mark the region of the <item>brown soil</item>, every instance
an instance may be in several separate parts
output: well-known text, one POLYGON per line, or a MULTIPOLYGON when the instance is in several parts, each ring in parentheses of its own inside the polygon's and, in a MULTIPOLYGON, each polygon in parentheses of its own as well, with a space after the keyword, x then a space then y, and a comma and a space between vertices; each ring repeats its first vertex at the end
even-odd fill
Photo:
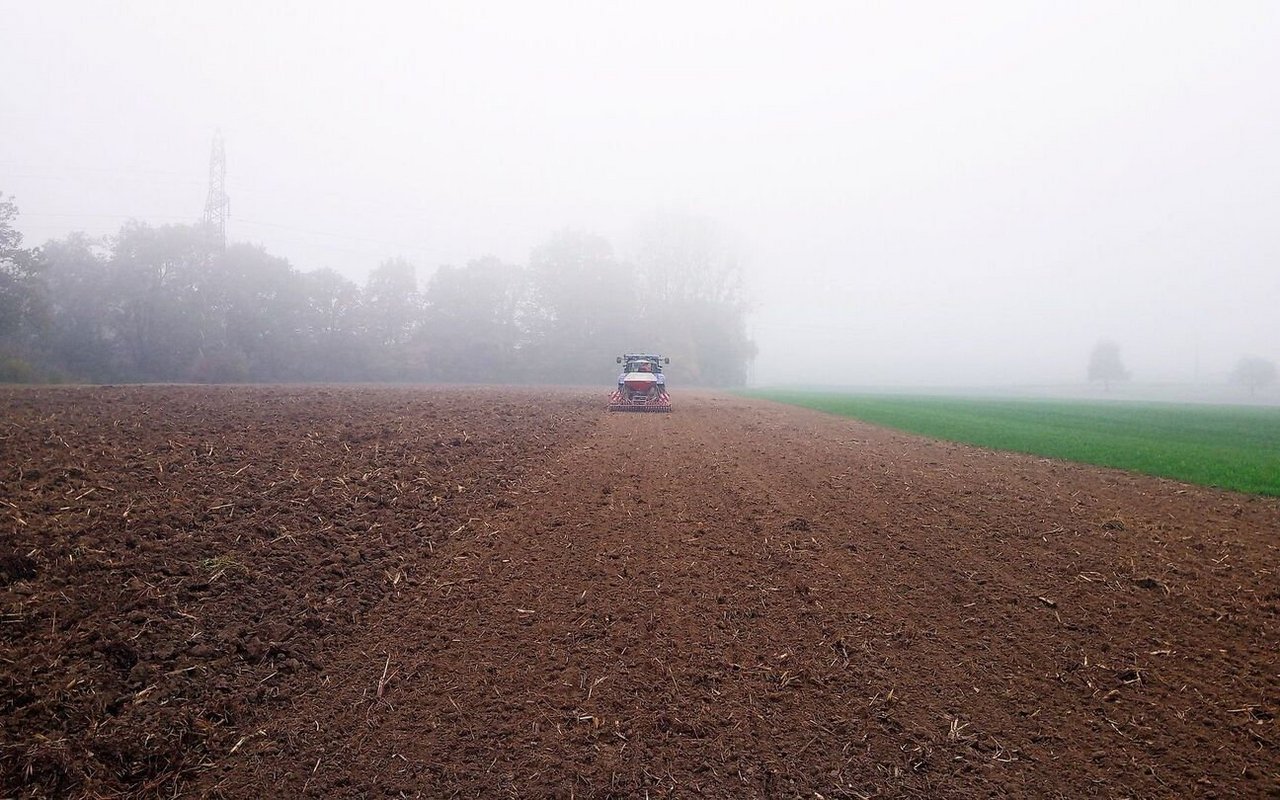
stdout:
POLYGON ((256 796, 861 797, 1227 797, 1280 795, 1280 663, 1276 639, 1280 592, 1280 502, 1110 471, 920 439, 798 409, 722 396, 679 394, 673 415, 606 414, 602 395, 526 390, 163 387, 4 391, 0 396, 0 783, 4 795, 256 796))

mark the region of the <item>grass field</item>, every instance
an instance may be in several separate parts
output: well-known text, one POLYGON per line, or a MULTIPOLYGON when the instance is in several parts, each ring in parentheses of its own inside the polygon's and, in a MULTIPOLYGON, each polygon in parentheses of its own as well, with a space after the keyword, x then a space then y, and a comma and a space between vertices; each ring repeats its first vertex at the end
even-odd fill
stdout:
POLYGON ((1211 486, 1270 495, 1280 495, 1280 408, 1040 400, 998 400, 913 396, 859 395, 778 390, 752 391, 753 396, 855 418, 880 425, 937 438, 1124 469, 1211 486))

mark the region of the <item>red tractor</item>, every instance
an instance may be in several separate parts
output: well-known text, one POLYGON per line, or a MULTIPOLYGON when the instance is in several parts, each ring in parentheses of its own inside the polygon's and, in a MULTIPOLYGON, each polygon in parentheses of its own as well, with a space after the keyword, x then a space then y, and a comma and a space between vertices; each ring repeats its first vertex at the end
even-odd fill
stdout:
POLYGON ((629 354, 617 357, 617 363, 624 365, 618 379, 617 390, 611 395, 608 406, 609 411, 671 412, 671 404, 666 389, 665 377, 662 371, 663 364, 670 364, 670 359, 653 354, 629 354))

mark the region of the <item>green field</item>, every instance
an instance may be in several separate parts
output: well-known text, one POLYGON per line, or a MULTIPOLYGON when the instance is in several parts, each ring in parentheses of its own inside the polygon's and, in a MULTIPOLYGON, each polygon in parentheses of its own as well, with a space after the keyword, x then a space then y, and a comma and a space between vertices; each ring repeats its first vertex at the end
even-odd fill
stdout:
POLYGON ((1280 408, 1263 407, 1041 400, 998 400, 921 396, 858 395, 780 390, 751 391, 751 396, 812 408, 930 437, 1129 470, 1211 486, 1270 495, 1280 495, 1280 408))

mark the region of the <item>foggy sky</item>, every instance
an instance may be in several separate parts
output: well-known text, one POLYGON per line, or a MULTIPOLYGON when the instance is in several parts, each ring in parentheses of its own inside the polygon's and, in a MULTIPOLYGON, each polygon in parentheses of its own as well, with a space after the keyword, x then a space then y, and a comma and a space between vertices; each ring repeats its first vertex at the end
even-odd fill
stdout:
POLYGON ((491 254, 522 264, 532 248, 566 225, 602 233, 626 252, 645 217, 671 211, 710 217, 722 225, 747 265, 759 383, 970 385, 1083 381, 1089 351, 1100 338, 1114 339, 1138 380, 1219 380, 1242 355, 1280 356, 1280 3, 645 3, 505 3, 5 2, 0 10, 0 191, 17 197, 28 245, 75 230, 111 234, 129 217, 155 223, 195 221, 203 211, 211 136, 220 128, 226 139, 232 239, 256 241, 305 271, 327 265, 359 280, 382 259, 403 254, 426 276, 437 266, 491 254))

